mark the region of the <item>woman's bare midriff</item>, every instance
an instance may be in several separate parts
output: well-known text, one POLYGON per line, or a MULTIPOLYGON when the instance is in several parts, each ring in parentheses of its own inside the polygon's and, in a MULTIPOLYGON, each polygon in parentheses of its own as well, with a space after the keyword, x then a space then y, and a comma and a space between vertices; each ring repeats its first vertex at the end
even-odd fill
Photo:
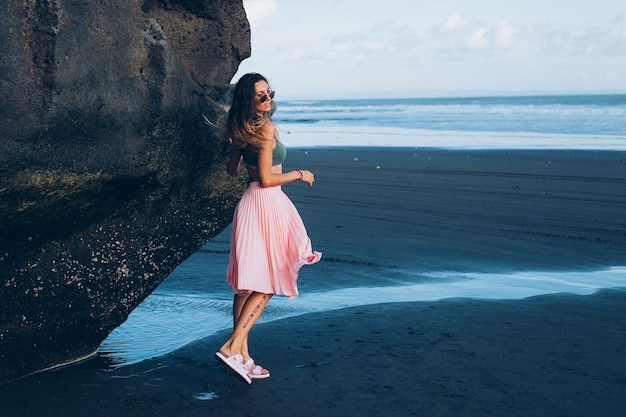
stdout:
MULTIPOLYGON (((258 170, 258 168, 253 166, 249 166, 247 167, 250 179, 253 182, 258 181, 260 180, 258 170)), ((271 171, 274 174, 281 174, 282 172, 282 165, 275 165, 277 166, 272 166, 271 171)))

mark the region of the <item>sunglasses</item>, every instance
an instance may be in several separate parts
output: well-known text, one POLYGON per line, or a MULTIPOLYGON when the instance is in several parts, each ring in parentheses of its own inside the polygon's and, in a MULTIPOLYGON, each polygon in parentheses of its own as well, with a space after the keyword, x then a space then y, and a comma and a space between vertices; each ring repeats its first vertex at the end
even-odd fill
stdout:
POLYGON ((274 92, 273 90, 269 92, 269 95, 265 93, 262 94, 264 95, 257 95, 259 98, 260 103, 263 103, 269 99, 273 99, 275 95, 275 90, 274 92))

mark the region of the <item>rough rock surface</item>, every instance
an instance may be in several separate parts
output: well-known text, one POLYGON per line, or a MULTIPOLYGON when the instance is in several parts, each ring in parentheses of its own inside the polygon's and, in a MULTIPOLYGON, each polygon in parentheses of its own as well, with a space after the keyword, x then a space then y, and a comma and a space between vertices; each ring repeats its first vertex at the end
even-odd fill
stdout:
POLYGON ((244 187, 244 177, 235 182, 225 174, 227 150, 216 131, 203 122, 203 115, 216 122, 225 112, 215 101, 227 87, 240 62, 250 55, 250 29, 241 1, 227 0, 7 0, 0 9, 0 298, 0 383, 89 355, 172 270, 228 224, 234 206, 244 187))

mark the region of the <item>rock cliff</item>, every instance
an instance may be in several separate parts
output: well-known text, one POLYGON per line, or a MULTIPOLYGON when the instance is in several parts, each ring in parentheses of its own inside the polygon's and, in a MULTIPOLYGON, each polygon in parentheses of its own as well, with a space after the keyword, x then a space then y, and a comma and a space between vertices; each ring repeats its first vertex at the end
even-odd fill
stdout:
POLYGON ((225 112, 216 103, 243 59, 250 56, 250 29, 241 0, 18 0, 7 0, 0 10, 0 256, 0 383, 88 356, 171 271, 229 223, 233 208, 245 185, 243 176, 234 181, 225 174, 227 150, 216 131, 203 122, 203 115, 215 123, 225 112))

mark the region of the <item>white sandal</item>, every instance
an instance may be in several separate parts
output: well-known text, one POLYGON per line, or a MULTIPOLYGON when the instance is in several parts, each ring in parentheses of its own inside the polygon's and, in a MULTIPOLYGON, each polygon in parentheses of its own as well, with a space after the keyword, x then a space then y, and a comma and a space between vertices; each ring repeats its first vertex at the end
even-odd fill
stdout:
POLYGON ((269 371, 261 366, 255 364, 253 359, 251 357, 243 366, 246 371, 251 378, 256 379, 262 379, 270 377, 269 371))
POLYGON ((228 357, 219 351, 215 353, 216 358, 222 362, 230 370, 241 378, 250 385, 252 381, 251 378, 247 370, 243 364, 243 358, 241 354, 236 354, 228 357))

